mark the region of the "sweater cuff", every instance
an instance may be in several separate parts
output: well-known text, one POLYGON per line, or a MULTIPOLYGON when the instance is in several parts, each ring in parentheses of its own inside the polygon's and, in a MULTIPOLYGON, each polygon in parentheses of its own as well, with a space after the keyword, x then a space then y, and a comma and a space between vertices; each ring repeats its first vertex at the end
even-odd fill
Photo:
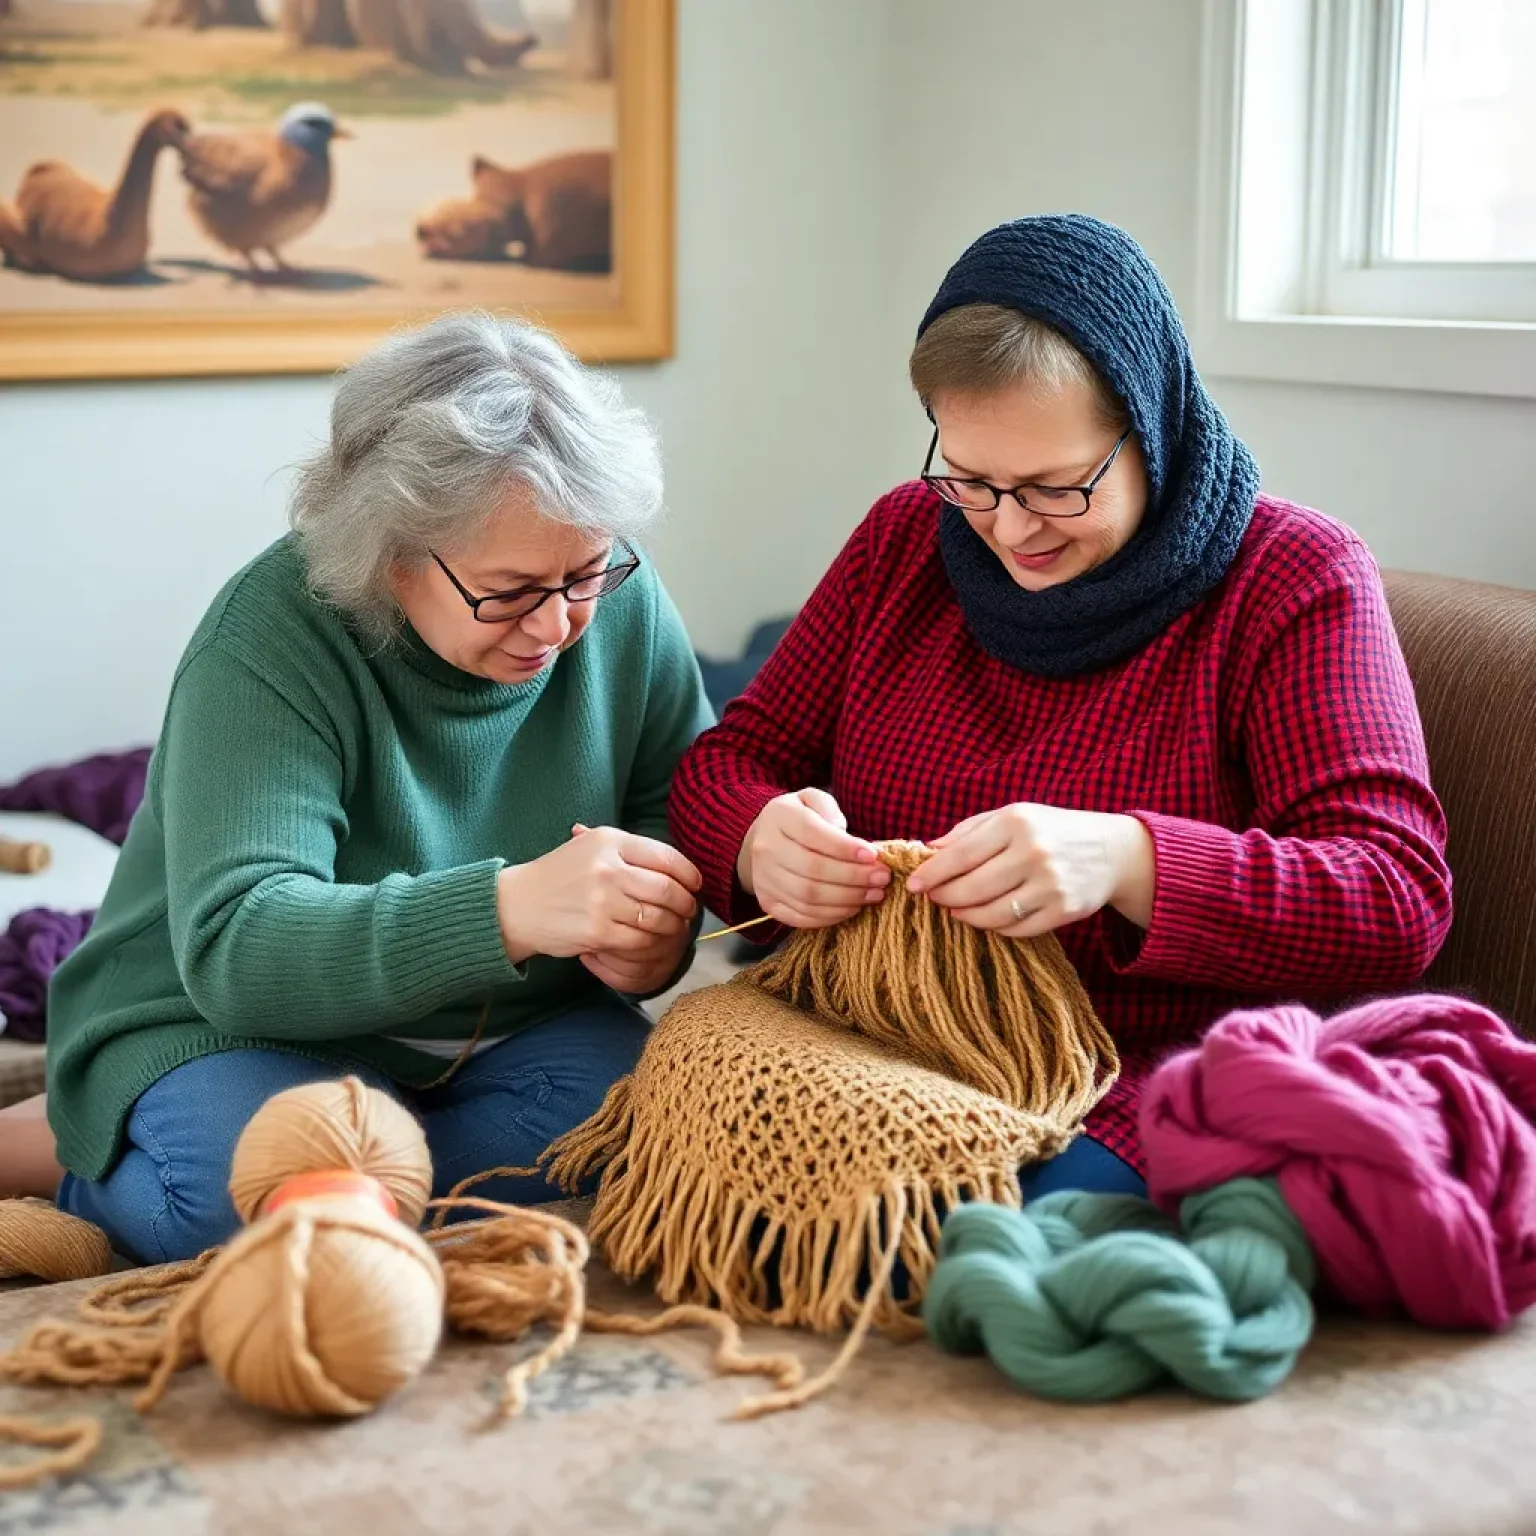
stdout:
POLYGON ((1181 981, 1197 977, 1208 960, 1211 936, 1226 933, 1231 923, 1234 894, 1234 859, 1238 837, 1233 831, 1196 820, 1136 810, 1128 812, 1145 826, 1153 842, 1155 861, 1154 892, 1150 925, 1145 931, 1109 909, 1104 913, 1107 958, 1114 973, 1123 977, 1145 977, 1181 981))
POLYGON ((390 877, 381 887, 381 902, 393 909, 388 927, 390 950, 386 961, 400 997, 411 1007, 425 1013, 468 994, 527 980, 527 966, 513 964, 504 947, 498 915, 497 878, 506 861, 492 859, 412 877, 390 877))
POLYGON ((742 845, 752 825, 767 806, 784 792, 773 786, 742 786, 732 790, 729 798, 721 796, 721 803, 711 808, 716 822, 711 838, 723 852, 724 866, 714 872, 715 897, 723 898, 721 904, 726 910, 716 910, 729 927, 764 915, 757 901, 740 885, 736 867, 742 845))

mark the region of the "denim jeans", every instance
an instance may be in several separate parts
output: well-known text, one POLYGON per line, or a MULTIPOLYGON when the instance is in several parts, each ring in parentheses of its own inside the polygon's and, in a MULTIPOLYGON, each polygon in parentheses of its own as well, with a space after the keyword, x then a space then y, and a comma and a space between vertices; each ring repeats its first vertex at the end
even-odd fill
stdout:
POLYGON ((1145 1181, 1119 1156, 1087 1135, 1081 1135, 1057 1156, 1022 1169, 1019 1176, 1025 1203, 1051 1192, 1066 1190, 1146 1196, 1145 1181))
MULTIPOLYGON (((198 1058, 170 1071, 141 1095, 129 1115, 126 1151, 105 1178, 95 1182, 67 1174, 57 1195, 60 1208, 102 1227, 118 1251, 145 1264, 185 1259, 231 1238, 240 1224, 226 1188, 234 1146, 246 1124, 267 1099, 289 1087, 337 1078, 337 1067, 278 1049, 249 1047, 198 1058)), ((529 1167, 554 1139, 592 1115, 613 1083, 636 1066, 649 1026, 644 1014, 615 997, 550 1019, 474 1055, 445 1085, 412 1091, 362 1069, 354 1075, 395 1097, 415 1113, 423 1125, 434 1168, 434 1196, 471 1174, 499 1166, 529 1167)), ((494 1180, 474 1190, 487 1198, 524 1204, 554 1198, 560 1193, 538 1178, 494 1180)))

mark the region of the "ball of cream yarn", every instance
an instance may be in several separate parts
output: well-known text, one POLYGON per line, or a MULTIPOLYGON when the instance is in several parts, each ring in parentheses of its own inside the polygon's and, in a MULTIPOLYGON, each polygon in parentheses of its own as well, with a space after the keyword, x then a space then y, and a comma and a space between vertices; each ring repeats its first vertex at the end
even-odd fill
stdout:
POLYGON ((432 1172, 424 1135, 413 1117, 388 1096, 348 1079, 290 1089, 263 1105, 239 1140, 233 1160, 230 1192, 243 1218, 254 1221, 214 1260, 194 1301, 201 1349, 222 1379, 247 1402, 282 1413, 301 1416, 351 1416, 369 1411, 423 1370, 437 1347, 444 1310, 444 1278, 435 1254, 414 1230, 430 1193, 432 1172), (399 1207, 398 1219, 367 1195, 332 1193, 297 1199, 268 1215, 259 1214, 268 1198, 291 1176, 345 1169, 378 1179, 399 1207))

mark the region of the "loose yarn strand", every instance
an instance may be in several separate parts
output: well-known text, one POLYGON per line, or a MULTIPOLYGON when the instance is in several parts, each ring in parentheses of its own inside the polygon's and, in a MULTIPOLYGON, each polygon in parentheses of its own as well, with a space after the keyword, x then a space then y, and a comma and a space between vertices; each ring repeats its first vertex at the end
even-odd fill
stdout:
POLYGON ((513 1366, 505 1375, 498 1415, 513 1418, 527 1407, 529 1385, 570 1353, 584 1327, 598 1333, 648 1336, 685 1327, 705 1327, 716 1333, 717 1343, 712 1362, 721 1373, 764 1376, 780 1388, 795 1385, 804 1374, 800 1361, 786 1354, 755 1355, 745 1351, 739 1328, 730 1318, 700 1306, 673 1306, 655 1317, 616 1313, 586 1307, 585 1268, 591 1252, 587 1235, 567 1219, 537 1208, 518 1207, 468 1195, 465 1191, 496 1178, 536 1175, 540 1170, 504 1167, 485 1171, 460 1181, 447 1196, 430 1203, 434 1215, 426 1238, 441 1259, 447 1284, 446 1315, 452 1328, 499 1340, 518 1338, 540 1321, 556 1329, 553 1339, 535 1354, 513 1366), (448 1227, 447 1218, 454 1210, 483 1212, 484 1219, 448 1227))
POLYGON ((750 1420, 770 1413, 798 1407, 829 1390, 839 1382, 862 1347, 891 1282, 897 1257, 901 1249, 907 1210, 905 1190, 896 1184, 888 1193, 884 1206, 889 1226, 889 1238, 852 1328, 832 1362, 811 1380, 741 1402, 733 1416, 739 1420, 750 1420))
POLYGON ((971 928, 905 883, 931 851, 920 843, 889 842, 877 850, 895 877, 882 900, 832 929, 796 932, 775 952, 728 983, 681 996, 653 1028, 635 1073, 614 1085, 596 1114, 553 1144, 542 1159, 554 1181, 569 1191, 599 1177, 588 1238, 622 1279, 649 1277, 665 1303, 717 1308, 737 1323, 853 1330, 855 1340, 818 1382, 778 1389, 751 1411, 794 1405, 837 1379, 870 1327, 899 1339, 920 1335, 919 1299, 935 1262, 943 1210, 969 1197, 1020 1205, 1019 1168, 1067 1146, 1119 1070, 1114 1046, 1057 940, 1015 941, 971 928), (908 1283, 899 1300, 890 1280, 900 1260, 908 1283))
POLYGON ((99 1450, 103 1437, 102 1423, 96 1418, 82 1417, 51 1423, 12 1416, 0 1416, 0 1440, 30 1446, 55 1446, 59 1449, 15 1466, 0 1467, 0 1491, 12 1491, 29 1487, 48 1478, 64 1476, 81 1470, 99 1450))

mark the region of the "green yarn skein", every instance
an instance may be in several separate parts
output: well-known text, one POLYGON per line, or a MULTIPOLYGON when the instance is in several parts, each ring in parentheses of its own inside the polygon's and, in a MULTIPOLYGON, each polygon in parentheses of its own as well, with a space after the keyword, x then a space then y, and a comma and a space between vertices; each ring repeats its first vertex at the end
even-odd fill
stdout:
POLYGON ((1042 1197, 1021 1211, 983 1203, 959 1206, 945 1220, 938 1263, 928 1285, 922 1314, 931 1338, 951 1354, 984 1352, 1018 1386, 1041 1397, 1080 1402, 1106 1401, 1146 1390, 1169 1378, 1213 1398, 1241 1401, 1264 1395, 1285 1379, 1312 1333, 1315 1262, 1309 1240, 1272 1181, 1244 1177, 1184 1200, 1180 1226, 1141 1197, 1064 1191, 1042 1197))

